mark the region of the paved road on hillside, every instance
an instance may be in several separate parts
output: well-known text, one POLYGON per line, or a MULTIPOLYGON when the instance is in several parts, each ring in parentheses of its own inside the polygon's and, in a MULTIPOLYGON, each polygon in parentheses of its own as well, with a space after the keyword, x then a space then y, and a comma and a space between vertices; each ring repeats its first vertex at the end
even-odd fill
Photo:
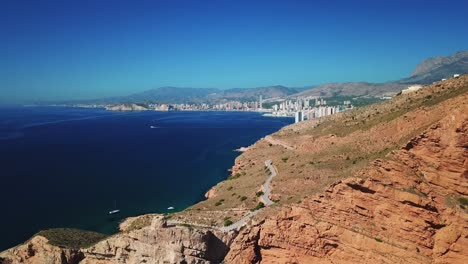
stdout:
MULTIPOLYGON (((270 171, 270 175, 263 185, 262 184, 262 189, 264 193, 260 198, 261 202, 263 202, 265 206, 269 206, 273 204, 274 203, 270 200, 269 196, 271 192, 270 184, 272 180, 277 174, 276 170, 272 165, 272 160, 268 160, 264 162, 266 166, 267 166, 270 171)), ((239 228, 246 224, 252 217, 259 213, 261 209, 251 212, 236 222, 226 227, 221 227, 220 230, 226 232, 227 232, 238 229, 239 228)))
MULTIPOLYGON (((228 232, 234 230, 236 230, 243 226, 254 216, 259 213, 263 209, 260 209, 249 213, 239 220, 228 226, 224 227, 216 227, 212 226, 195 224, 187 223, 175 220, 168 220, 167 223, 169 225, 183 224, 187 224, 198 227, 209 228, 219 230, 224 232, 228 232)), ((261 202, 263 202, 265 206, 269 206, 273 204, 269 197, 271 190, 270 185, 273 178, 277 175, 277 171, 273 166, 271 160, 265 161, 265 165, 270 171, 270 175, 262 186, 262 189, 264 193, 260 198, 261 202)))
POLYGON ((274 177, 278 174, 277 173, 275 169, 272 165, 272 161, 271 160, 267 160, 266 162, 265 160, 265 165, 270 171, 270 175, 263 185, 262 184, 262 189, 264 193, 260 198, 266 207, 273 204, 269 197, 271 193, 271 191, 270 184, 273 178, 274 177))

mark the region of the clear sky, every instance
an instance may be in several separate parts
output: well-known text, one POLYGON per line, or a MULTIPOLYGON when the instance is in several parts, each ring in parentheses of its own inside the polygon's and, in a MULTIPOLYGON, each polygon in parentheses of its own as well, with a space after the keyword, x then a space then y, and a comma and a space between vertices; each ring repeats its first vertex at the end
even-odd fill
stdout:
POLYGON ((129 94, 161 86, 206 87, 224 88, 265 86, 279 84, 290 86, 304 86, 329 82, 358 81, 382 82, 408 76, 416 64, 430 56, 451 54, 468 48, 468 1, 395 0, 351 1, 300 1, 286 0, 282 1, 226 0, 209 1, 193 0, 153 0, 149 1, 87 0, 66 1, 34 0, 1 0, 0 8, 0 101, 12 102, 53 99, 80 99, 129 94))

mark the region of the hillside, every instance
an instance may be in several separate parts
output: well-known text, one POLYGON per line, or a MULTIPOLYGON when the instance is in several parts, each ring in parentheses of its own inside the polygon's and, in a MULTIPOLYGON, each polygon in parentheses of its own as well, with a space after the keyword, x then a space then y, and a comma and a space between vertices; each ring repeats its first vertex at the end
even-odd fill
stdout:
POLYGON ((24 244, 0 254, 0 262, 7 263, 122 263, 160 262, 175 263, 219 263, 223 258, 225 263, 355 263, 464 263, 468 257, 468 232, 466 228, 468 221, 468 74, 459 78, 436 83, 416 92, 397 96, 391 100, 316 120, 307 121, 288 126, 256 143, 236 159, 231 177, 212 188, 207 194, 208 199, 178 213, 165 216, 147 215, 128 219, 121 227, 123 231, 83 249, 53 246, 61 241, 58 230, 52 238, 47 232, 35 237, 24 244), (262 185, 272 172, 265 165, 268 160, 272 161, 277 174, 270 184, 272 205, 257 211, 244 228, 227 232, 218 227, 235 223, 256 208, 262 200, 262 185))
POLYGON ((338 96, 345 96, 360 97, 364 96, 369 97, 373 97, 390 96, 394 95, 403 89, 407 87, 407 85, 393 82, 385 83, 352 82, 346 83, 332 83, 320 85, 316 87, 291 96, 289 97, 325 97, 323 98, 338 96))

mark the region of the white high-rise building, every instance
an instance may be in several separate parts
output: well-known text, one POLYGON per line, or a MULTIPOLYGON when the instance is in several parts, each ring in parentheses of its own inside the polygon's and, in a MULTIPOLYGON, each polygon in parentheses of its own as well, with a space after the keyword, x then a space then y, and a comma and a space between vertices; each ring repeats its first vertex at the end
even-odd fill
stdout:
POLYGON ((301 111, 297 111, 295 114, 295 123, 297 123, 303 121, 303 113, 301 111))

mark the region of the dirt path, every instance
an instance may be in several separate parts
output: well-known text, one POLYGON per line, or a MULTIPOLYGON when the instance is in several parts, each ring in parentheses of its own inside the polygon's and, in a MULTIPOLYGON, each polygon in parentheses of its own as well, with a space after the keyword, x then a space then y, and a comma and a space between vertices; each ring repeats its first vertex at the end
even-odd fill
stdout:
POLYGON ((278 139, 276 139, 271 136, 266 136, 264 139, 270 143, 274 145, 278 145, 282 146, 287 149, 289 150, 293 150, 294 148, 293 146, 289 145, 282 141, 278 139))

